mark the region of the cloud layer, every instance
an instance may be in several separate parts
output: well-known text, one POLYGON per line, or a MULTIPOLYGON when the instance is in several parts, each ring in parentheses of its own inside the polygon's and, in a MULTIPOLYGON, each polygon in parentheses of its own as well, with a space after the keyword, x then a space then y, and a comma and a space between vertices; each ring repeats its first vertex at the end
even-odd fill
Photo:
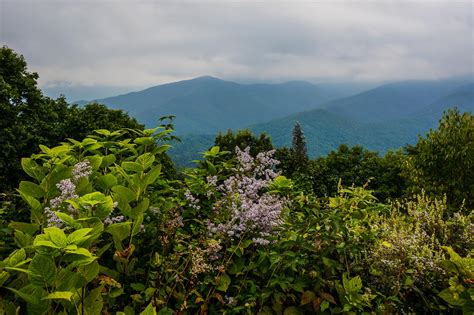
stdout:
POLYGON ((277 81, 294 79, 317 80, 323 79, 342 80, 391 80, 446 77, 474 71, 473 3, 453 1, 418 1, 414 2, 386 1, 284 1, 116 1, 12 1, 0 0, 0 41, 26 56, 31 69, 40 73, 42 86, 49 86, 64 82, 73 85, 90 85, 143 87, 207 74, 228 79, 277 81))

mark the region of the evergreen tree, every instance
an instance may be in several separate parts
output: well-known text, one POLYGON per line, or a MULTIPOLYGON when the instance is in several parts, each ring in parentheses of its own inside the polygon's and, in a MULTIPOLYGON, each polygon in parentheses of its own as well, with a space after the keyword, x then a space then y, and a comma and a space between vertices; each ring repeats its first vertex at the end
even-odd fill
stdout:
POLYGON ((292 158, 296 171, 303 171, 307 167, 309 158, 308 160, 305 136, 298 121, 296 122, 293 130, 292 151, 292 158))

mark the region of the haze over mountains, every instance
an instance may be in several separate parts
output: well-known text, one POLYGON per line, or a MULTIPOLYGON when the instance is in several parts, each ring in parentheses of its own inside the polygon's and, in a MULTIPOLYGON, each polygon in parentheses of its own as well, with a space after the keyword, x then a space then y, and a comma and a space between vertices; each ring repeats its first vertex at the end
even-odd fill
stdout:
POLYGON ((207 76, 199 78, 151 87, 142 91, 97 100, 97 102, 105 104, 112 108, 122 109, 148 126, 156 125, 159 117, 167 115, 176 115, 175 126, 178 134, 200 133, 199 134, 213 133, 230 128, 238 128, 283 117, 290 114, 315 108, 328 101, 337 98, 335 94, 304 81, 295 81, 279 84, 240 84, 207 76))
POLYGON ((474 84, 473 75, 432 81, 406 81, 386 84, 351 96, 342 88, 328 88, 301 81, 294 81, 278 84, 240 84, 207 76, 194 79, 156 86, 140 91, 98 100, 112 108, 122 109, 149 127, 156 126, 159 117, 166 115, 176 115, 175 123, 176 133, 182 136, 183 142, 176 145, 170 152, 181 165, 199 157, 199 153, 211 146, 216 133, 232 129, 248 128, 258 133, 267 131, 276 146, 291 146, 291 132, 295 121, 300 121, 308 143, 308 153, 312 156, 324 155, 343 143, 351 145, 359 144, 369 149, 384 152, 416 141, 418 134, 424 133, 436 125, 444 110, 456 106, 462 111, 474 111, 474 84))

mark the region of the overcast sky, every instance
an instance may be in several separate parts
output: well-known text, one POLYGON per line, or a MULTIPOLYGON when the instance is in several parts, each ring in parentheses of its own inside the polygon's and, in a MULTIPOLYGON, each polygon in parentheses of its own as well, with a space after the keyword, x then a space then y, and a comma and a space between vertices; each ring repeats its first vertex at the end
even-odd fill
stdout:
POLYGON ((31 69, 39 73, 42 87, 58 85, 107 87, 138 88, 204 75, 211 75, 226 79, 246 81, 325 80, 359 81, 374 80, 429 79, 452 76, 474 72, 474 9, 472 1, 277 1, 122 1, 51 1, 0 0, 0 41, 25 56, 31 69))

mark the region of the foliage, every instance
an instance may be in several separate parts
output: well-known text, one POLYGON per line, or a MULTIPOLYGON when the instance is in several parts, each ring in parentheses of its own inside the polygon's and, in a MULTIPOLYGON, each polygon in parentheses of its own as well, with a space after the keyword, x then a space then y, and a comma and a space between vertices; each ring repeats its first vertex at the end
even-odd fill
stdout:
POLYGON ((304 172, 307 166, 308 162, 308 158, 305 138, 299 122, 296 122, 293 129, 293 136, 291 152, 292 154, 292 164, 294 165, 295 171, 300 172, 304 172))
POLYGON ((250 154, 255 157, 258 153, 268 151, 273 149, 273 146, 271 140, 266 133, 262 133, 258 136, 254 135, 250 130, 239 130, 235 133, 229 129, 226 134, 220 133, 215 137, 214 145, 219 147, 223 151, 233 151, 237 147, 243 150, 248 147, 251 149, 250 154))
POLYGON ((359 146, 349 147, 345 145, 340 145, 337 151, 333 151, 326 157, 322 157, 312 161, 310 170, 312 187, 317 196, 322 196, 326 195, 333 196, 336 192, 340 180, 343 185, 352 185, 361 186, 366 184, 380 200, 394 199, 403 196, 406 184, 401 174, 405 156, 400 152, 388 152, 384 157, 380 157, 376 152, 366 150, 359 146))
POLYGON ((318 199, 311 193, 304 193, 293 180, 279 175, 273 150, 252 156, 250 148, 236 148, 231 152, 215 147, 204 153, 204 161, 195 168, 187 170, 182 179, 165 179, 159 157, 170 146, 156 143, 170 140, 170 128, 143 130, 126 129, 115 131, 99 130, 81 141, 71 140, 53 148, 41 146, 41 152, 22 160, 23 169, 33 179, 20 182, 18 191, 30 211, 30 222, 11 221, 7 222, 15 247, 0 264, 0 306, 9 314, 24 312, 41 314, 62 313, 95 314, 116 312, 133 313, 222 313, 233 314, 248 313, 275 314, 389 312, 445 311, 465 304, 467 284, 458 282, 471 272, 469 265, 459 277, 447 271, 443 246, 449 246, 469 259, 472 251, 472 216, 448 213, 445 201, 432 200, 426 195, 392 205, 379 203, 371 191, 361 187, 339 188, 334 198, 318 199))
POLYGON ((406 169, 406 175, 410 182, 411 191, 419 191, 424 188, 428 194, 440 196, 446 193, 449 204, 457 207, 463 204, 470 210, 474 205, 474 116, 467 112, 462 114, 455 109, 445 112, 439 123, 438 129, 432 130, 424 137, 420 137, 417 144, 407 148, 409 158, 406 169))

